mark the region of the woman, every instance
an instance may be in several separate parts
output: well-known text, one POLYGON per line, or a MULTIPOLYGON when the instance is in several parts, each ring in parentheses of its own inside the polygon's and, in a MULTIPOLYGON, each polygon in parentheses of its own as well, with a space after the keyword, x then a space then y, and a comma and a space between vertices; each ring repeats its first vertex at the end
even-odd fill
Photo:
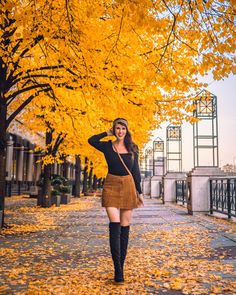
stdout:
POLYGON ((110 222, 109 225, 109 237, 110 247, 114 268, 114 279, 115 283, 120 283, 124 282, 123 266, 127 252, 131 217, 133 209, 143 205, 143 197, 140 185, 141 178, 139 169, 138 158, 138 152, 137 147, 132 141, 131 135, 128 129, 128 121, 122 118, 117 118, 113 123, 113 127, 106 132, 93 136, 88 139, 88 143, 100 151, 103 152, 108 165, 108 173, 104 185, 102 195, 102 207, 105 207, 110 222), (99 141, 103 138, 111 135, 115 135, 116 139, 114 142, 110 141, 99 141))

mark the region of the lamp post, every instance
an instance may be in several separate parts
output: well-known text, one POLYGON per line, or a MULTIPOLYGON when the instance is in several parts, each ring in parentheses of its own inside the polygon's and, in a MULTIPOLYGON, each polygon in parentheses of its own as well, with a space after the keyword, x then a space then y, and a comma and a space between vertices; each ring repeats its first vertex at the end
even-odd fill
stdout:
POLYGON ((194 108, 193 115, 197 120, 193 125, 193 136, 194 158, 194 167, 219 167, 218 139, 218 130, 217 107, 217 97, 213 94, 205 90, 204 90, 198 95, 198 99, 193 102, 194 108))
POLYGON ((171 124, 167 126, 167 135, 166 139, 167 149, 167 172, 171 172, 170 164, 173 163, 174 168, 177 172, 181 172, 182 170, 182 134, 181 125, 171 125, 171 124), (177 161, 177 167, 174 165, 177 161))
POLYGON ((164 175, 164 141, 159 137, 157 137, 153 142, 153 176, 160 175, 164 175))
POLYGON ((156 197, 157 198, 161 196, 162 178, 164 174, 164 142, 161 138, 157 137, 153 142, 152 147, 152 176, 150 180, 150 197, 152 198, 156 197))
POLYGON ((150 157, 152 154, 152 148, 150 147, 146 149, 145 152, 145 177, 151 176, 149 175, 151 171, 150 166, 150 157))
POLYGON ((202 90, 198 95, 193 103, 194 107, 193 115, 197 121, 193 125, 193 141, 194 163, 194 168, 188 174, 187 179, 189 194, 188 193, 187 204, 188 211, 191 215, 195 212, 210 212, 210 205, 212 201, 209 190, 210 177, 220 177, 224 176, 224 172, 219 167, 218 140, 217 98, 215 95, 206 90, 202 90))
MULTIPOLYGON (((164 190, 163 197, 163 202, 178 202, 178 196, 179 184, 181 188, 185 186, 183 184, 186 179, 186 175, 182 171, 182 134, 181 125, 176 125, 168 124, 166 131, 166 143, 167 147, 166 147, 167 167, 165 176, 163 178, 164 187, 163 192, 164 190)), ((182 192, 182 199, 184 199, 184 196, 182 192)))

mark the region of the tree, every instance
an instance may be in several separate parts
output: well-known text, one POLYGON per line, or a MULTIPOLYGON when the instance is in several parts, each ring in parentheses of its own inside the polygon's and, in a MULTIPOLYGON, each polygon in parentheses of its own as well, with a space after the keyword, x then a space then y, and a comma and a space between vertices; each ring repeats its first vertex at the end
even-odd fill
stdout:
MULTIPOLYGON (((170 118, 174 122, 191 119, 189 115, 192 93, 198 91, 202 84, 198 82, 197 76, 212 71, 216 80, 235 72, 235 50, 234 9, 231 1, 189 1, 179 0, 169 1, 165 0, 155 1, 142 0, 132 1, 128 0, 110 1, 45 0, 33 1, 0 0, 1 8, 0 28, 1 32, 0 59, 0 116, 1 120, 0 131, 0 210, 4 210, 5 182, 6 132, 14 119, 35 101, 39 101, 49 95, 58 101, 62 102, 67 91, 73 92, 80 104, 80 108, 87 116, 80 125, 88 129, 86 136, 92 132, 93 127, 102 130, 109 125, 114 117, 125 116, 129 119, 134 118, 130 128, 135 131, 135 137, 140 144, 147 141, 150 131, 162 121, 170 118)), ((87 156, 95 164, 94 157, 87 156)), ((82 136, 82 146, 85 140, 82 136)))
MULTIPOLYGON (((67 33, 61 30, 58 25, 50 26, 42 10, 50 8, 43 1, 39 4, 26 1, 13 1, 3 0, 1 2, 1 13, 0 28, 1 32, 0 63, 0 116, 1 120, 0 135, 0 210, 4 211, 5 183, 6 134, 6 131, 12 122, 24 109, 30 102, 42 93, 49 93, 55 98, 53 87, 71 87, 70 83, 73 82, 73 76, 76 76, 69 67, 68 59, 71 55, 63 51, 64 47, 60 48, 67 33)), ((65 19, 64 27, 69 28, 69 24, 65 19)), ((4 219, 2 217, 1 224, 3 226, 4 219)), ((56 13, 55 10, 50 16, 56 13)), ((52 11, 56 8, 52 6, 52 11)))
POLYGON ((75 170, 75 179, 74 192, 74 196, 76 197, 80 197, 80 190, 81 174, 81 163, 80 156, 78 155, 76 155, 75 170))

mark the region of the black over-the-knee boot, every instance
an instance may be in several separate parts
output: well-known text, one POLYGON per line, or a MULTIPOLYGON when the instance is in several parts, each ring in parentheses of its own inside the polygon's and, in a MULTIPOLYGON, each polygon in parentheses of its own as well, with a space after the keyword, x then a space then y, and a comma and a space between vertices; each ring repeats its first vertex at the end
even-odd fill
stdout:
POLYGON ((122 271, 123 273, 123 270, 125 259, 126 258, 128 245, 129 237, 130 226, 121 226, 120 244, 121 261, 121 265, 122 271))
POLYGON ((120 235, 121 231, 120 222, 110 222, 109 225, 109 234, 110 248, 112 256, 114 266, 115 274, 114 278, 115 282, 122 282, 124 281, 123 276, 120 259, 121 259, 120 246, 120 235))

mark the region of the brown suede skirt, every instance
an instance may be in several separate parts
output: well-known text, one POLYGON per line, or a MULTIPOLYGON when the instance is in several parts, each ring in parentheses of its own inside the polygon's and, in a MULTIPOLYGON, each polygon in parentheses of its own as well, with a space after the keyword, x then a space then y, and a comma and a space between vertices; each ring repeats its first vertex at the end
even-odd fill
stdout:
POLYGON ((137 198, 136 189, 133 178, 131 175, 120 176, 114 175, 108 173, 105 180, 102 193, 102 207, 113 207, 123 209, 132 209, 137 208, 137 198))

